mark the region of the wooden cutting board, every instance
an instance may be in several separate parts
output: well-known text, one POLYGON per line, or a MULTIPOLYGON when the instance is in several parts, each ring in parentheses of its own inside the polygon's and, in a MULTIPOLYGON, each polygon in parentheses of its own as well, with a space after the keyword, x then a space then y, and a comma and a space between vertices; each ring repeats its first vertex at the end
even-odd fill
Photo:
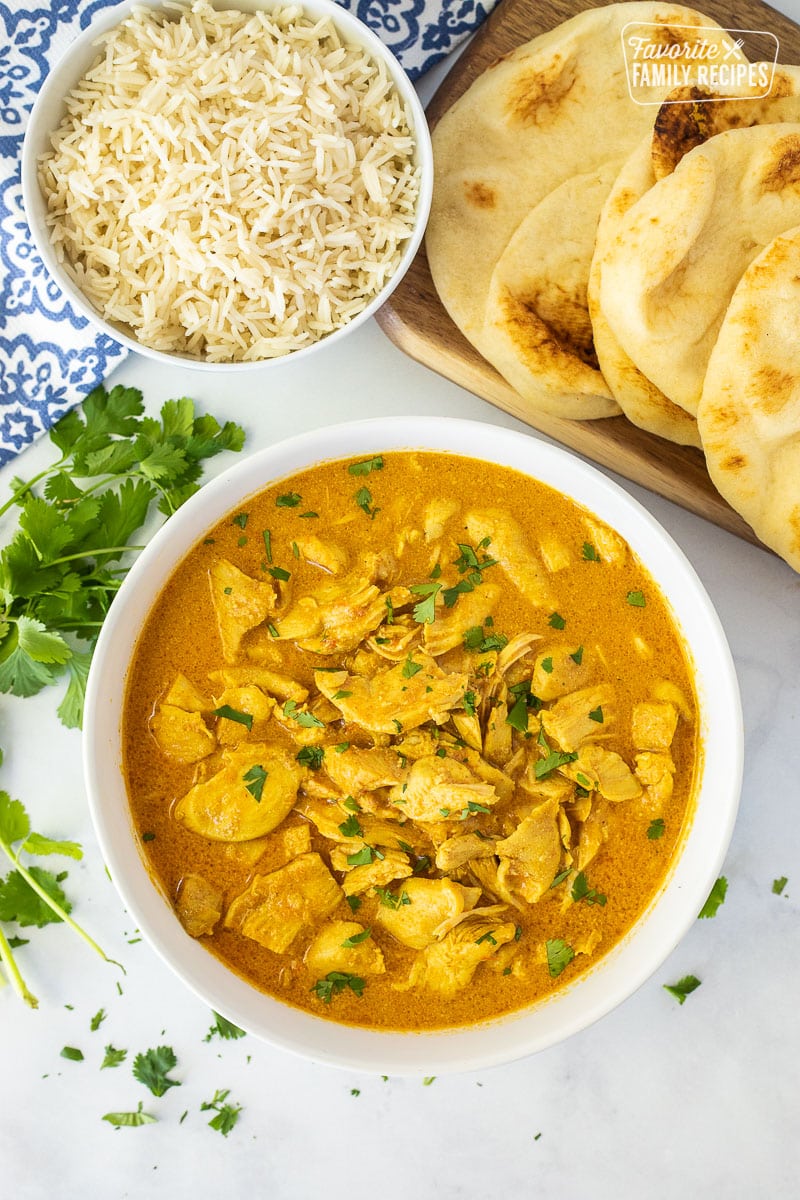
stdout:
MULTIPOLYGON (((437 297, 423 247, 399 286, 376 316, 380 325, 392 342, 414 359, 595 462, 609 468, 747 540, 760 544, 751 528, 717 493, 709 478, 702 453, 695 448, 678 446, 639 429, 622 416, 593 421, 570 421, 532 412, 522 399, 461 335, 437 297)), ((502 0, 454 66, 427 107, 427 115, 432 127, 483 70, 501 55, 585 9, 598 6, 584 0, 502 0)), ((733 12, 729 4, 712 0, 696 6, 724 27, 769 31, 779 37, 779 62, 800 64, 800 27, 759 0, 740 0, 733 12)), ((773 58, 774 50, 765 41, 762 57, 773 58)))

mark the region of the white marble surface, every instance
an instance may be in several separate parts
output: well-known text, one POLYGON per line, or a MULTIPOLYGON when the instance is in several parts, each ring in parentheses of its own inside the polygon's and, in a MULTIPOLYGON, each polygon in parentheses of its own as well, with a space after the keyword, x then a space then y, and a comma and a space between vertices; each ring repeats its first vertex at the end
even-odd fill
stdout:
MULTIPOLYGON (((128 970, 123 978, 58 926, 36 931, 19 959, 42 1006, 32 1013, 6 988, 0 992, 0 1195, 6 1200, 156 1198, 269 1197, 279 1200, 368 1200, 522 1198, 621 1200, 699 1197, 727 1200, 798 1195, 797 1068, 800 1055, 800 938, 800 822, 797 818, 800 700, 800 579, 783 563, 637 487, 626 485, 671 532, 693 563, 719 611, 738 669, 746 723, 745 777, 739 818, 724 870, 729 882, 728 899, 713 921, 697 922, 658 973, 613 1014, 565 1043, 514 1065, 434 1080, 381 1080, 311 1064, 253 1040, 203 1042, 212 1017, 137 936, 100 861, 83 794, 79 733, 63 729, 54 714, 58 697, 0 698, 0 742, 6 753, 0 785, 25 801, 42 831, 81 840, 86 852, 82 864, 70 864, 69 888, 77 916, 128 970), (155 1101, 130 1074, 135 1053, 166 1042, 177 1051, 180 1086, 155 1101), (199 1106, 221 1087, 244 1109, 228 1139, 208 1128, 199 1106), (160 1119, 153 1126, 115 1131, 100 1119, 109 1110, 135 1109, 140 1100, 160 1119), (691 972, 703 983, 681 1008, 661 987, 691 972), (128 1062, 116 1070, 99 1070, 106 1043, 129 1050, 128 1062), (79 1046, 86 1058, 77 1064, 59 1057, 63 1045, 79 1046), (108 1015, 98 1032, 90 1032, 90 1017, 103 1006, 108 1015), (772 893, 772 881, 783 874, 790 879, 783 897, 772 893)), ((326 423, 376 414, 427 413, 458 415, 523 429, 517 422, 403 357, 372 324, 308 361, 227 382, 131 359, 113 378, 142 388, 153 411, 167 398, 188 393, 205 408, 245 424, 249 450, 326 423)), ((0 473, 3 494, 13 473, 31 476, 51 453, 42 442, 0 473)))

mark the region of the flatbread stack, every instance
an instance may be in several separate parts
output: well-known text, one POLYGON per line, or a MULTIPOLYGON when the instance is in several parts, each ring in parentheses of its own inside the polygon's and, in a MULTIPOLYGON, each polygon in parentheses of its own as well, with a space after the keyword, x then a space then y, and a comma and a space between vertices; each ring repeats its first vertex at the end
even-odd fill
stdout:
MULTIPOLYGON (((653 43, 674 41, 673 26, 682 26, 682 41, 715 41, 729 48, 731 40, 714 22, 688 7, 643 2, 615 4, 586 11, 511 53, 488 69, 448 111, 434 130, 435 188, 426 241, 431 273, 441 300, 458 327, 534 409, 577 419, 605 417, 621 411, 597 365, 585 293, 600 210, 621 165, 653 125, 654 107, 630 99, 621 42, 623 26, 632 21, 653 24, 653 43)), ((667 88, 640 88, 640 97, 655 104, 667 95, 667 88)))
POLYGON ((451 108, 434 131, 436 182, 427 246, 431 273, 443 304, 466 337, 515 389, 532 412, 588 420, 623 413, 636 425, 671 441, 704 449, 711 477, 721 494, 749 521, 760 538, 800 571, 800 342, 791 323, 800 306, 800 68, 778 66, 767 95, 753 85, 721 95, 694 87, 652 94, 653 105, 635 104, 628 94, 620 33, 628 21, 662 24, 667 46, 672 25, 690 26, 689 36, 718 39, 728 58, 737 53, 726 33, 698 11, 638 2, 588 10, 518 49, 487 70, 451 108))

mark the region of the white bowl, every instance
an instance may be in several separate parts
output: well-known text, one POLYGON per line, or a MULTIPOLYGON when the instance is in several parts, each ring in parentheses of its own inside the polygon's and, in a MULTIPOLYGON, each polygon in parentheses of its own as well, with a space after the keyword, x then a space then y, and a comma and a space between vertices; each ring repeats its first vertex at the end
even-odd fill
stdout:
POLYGON ((250 456, 205 486, 170 519, 141 554, 119 592, 102 629, 88 683, 85 714, 84 763, 92 816, 111 876, 138 928, 184 982, 210 1006, 259 1037, 320 1062, 393 1075, 435 1074, 490 1066, 536 1052, 591 1024, 633 993, 662 963, 695 920, 719 872, 732 833, 741 785, 743 732, 736 675, 722 628, 706 592, 682 552, 646 510, 606 477, 563 450, 503 428, 447 418, 393 418, 346 424, 294 437, 250 456), (168 901, 154 885, 136 847, 122 772, 121 722, 126 676, 140 629, 163 585, 184 555, 219 520, 266 486, 320 461, 404 448, 445 450, 513 467, 558 489, 598 515, 625 538, 667 598, 694 665, 699 704, 702 757, 694 815, 663 888, 627 936, 576 982, 534 1007, 471 1028, 419 1033, 388 1033, 340 1025, 286 1005, 246 983, 183 931, 168 901))
MULTIPOLYGON (((411 81, 390 50, 364 23, 332 0, 300 0, 303 11, 312 18, 330 17, 348 41, 361 45, 377 60, 381 60, 408 108, 416 147, 416 162, 420 169, 420 187, 413 230, 403 247, 398 267, 382 289, 356 317, 330 334, 305 347, 282 356, 250 362, 212 363, 187 355, 160 351, 144 345, 125 327, 104 318, 70 278, 54 252, 46 220, 47 205, 38 183, 38 160, 50 147, 50 135, 58 126, 65 111, 65 99, 100 53, 96 44, 98 37, 122 23, 136 7, 161 8, 160 0, 124 0, 120 4, 100 12, 70 45, 48 74, 33 106, 23 145, 22 168, 23 203, 34 244, 49 274, 76 310, 115 341, 137 352, 165 363, 178 363, 209 372, 253 370, 307 355, 338 340, 372 317, 400 282, 414 258, 422 240, 430 208, 433 184, 433 156, 425 113, 411 81)), ((213 8, 249 12, 286 6, 289 0, 210 0, 213 8)))

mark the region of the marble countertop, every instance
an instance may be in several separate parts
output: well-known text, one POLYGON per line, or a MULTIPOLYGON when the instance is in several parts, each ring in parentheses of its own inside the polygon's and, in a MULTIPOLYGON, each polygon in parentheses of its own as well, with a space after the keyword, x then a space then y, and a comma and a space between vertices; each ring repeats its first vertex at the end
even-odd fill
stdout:
MULTIPOLYGON (((742 694, 747 738, 741 810, 725 865, 728 897, 714 920, 697 922, 657 973, 612 1014, 560 1045, 509 1066, 426 1081, 364 1076, 307 1062, 248 1037, 237 1041, 205 1040, 213 1017, 138 936, 105 872, 89 820, 82 779, 79 733, 61 727, 52 694, 0 702, 0 745, 6 750, 0 785, 25 802, 42 831, 81 840, 86 857, 68 866, 76 916, 127 969, 123 977, 57 926, 35 931, 19 958, 42 1005, 34 1013, 5 988, 0 993, 0 1193, 9 1200, 120 1198, 278 1197, 282 1200, 367 1200, 553 1197, 607 1199, 795 1197, 800 1170, 795 1069, 800 1057, 800 1023, 795 1008, 800 990, 800 823, 797 819, 800 703, 800 579, 781 560, 622 480, 682 546, 716 605, 734 656, 742 694), (175 1048, 179 1085, 155 1102, 130 1073, 134 1054, 162 1043, 175 1048), (243 1110, 227 1139, 209 1127, 200 1106, 220 1088, 243 1110), (159 1122, 142 1128, 115 1130, 101 1119, 104 1112, 135 1109, 141 1099, 159 1122), (662 987, 691 972, 702 984, 681 1007, 662 987), (128 1061, 117 1069, 100 1070, 105 1045, 128 1049, 128 1061), (82 1050, 81 1063, 59 1057, 65 1044, 82 1050), (95 1032, 89 1023, 101 1007, 107 1016, 95 1032), (788 877, 783 895, 773 893, 773 880, 788 877)), ((297 432, 367 415, 417 414, 455 415, 520 429, 523 425, 402 356, 372 323, 306 361, 228 380, 130 358, 112 378, 141 388, 152 411, 168 398, 189 393, 201 407, 244 424, 250 451, 297 432)), ((0 473, 2 491, 16 472, 28 478, 52 457, 45 440, 0 473)))

